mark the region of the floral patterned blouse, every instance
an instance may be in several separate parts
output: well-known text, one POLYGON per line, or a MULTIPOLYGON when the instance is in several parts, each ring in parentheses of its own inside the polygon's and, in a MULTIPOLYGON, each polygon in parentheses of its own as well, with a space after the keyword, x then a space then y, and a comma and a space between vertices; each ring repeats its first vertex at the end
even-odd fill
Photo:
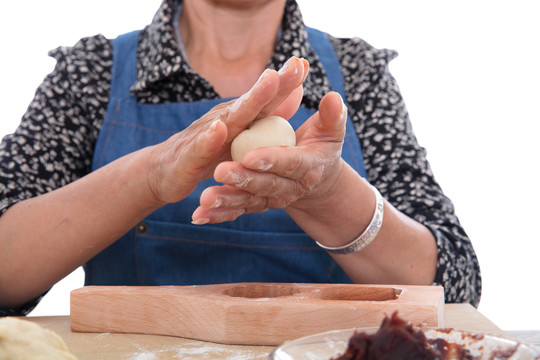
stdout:
MULTIPOLYGON (((445 195, 436 181, 426 158, 426 151, 417 142, 398 86, 388 70, 388 63, 398 55, 394 51, 374 48, 360 38, 336 38, 328 35, 341 64, 349 113, 352 119, 362 148, 368 179, 394 207, 429 228, 435 236, 438 248, 438 264, 435 283, 444 286, 446 302, 468 302, 477 306, 480 300, 481 284, 479 264, 470 240, 458 220, 452 203, 445 195)), ((94 146, 103 121, 109 97, 112 62, 112 40, 99 35, 81 39, 74 47, 61 47, 49 52, 57 61, 56 69, 43 80, 16 131, 3 139, 0 145, 0 213, 19 201, 54 190, 90 173, 94 146)), ((140 35, 137 57, 137 80, 131 89, 141 103, 187 102, 219 97, 212 85, 191 69, 175 36, 175 16, 182 0, 164 0, 150 25, 144 28, 140 35)), ((287 0, 281 31, 268 67, 278 70, 290 56, 304 57, 310 62, 310 73, 304 84, 303 104, 307 107, 316 108, 323 95, 331 89, 321 65, 306 40, 306 33, 300 10, 295 0, 287 0)), ((38 302, 39 298, 19 309, 0 309, 0 316, 27 314, 38 302)))

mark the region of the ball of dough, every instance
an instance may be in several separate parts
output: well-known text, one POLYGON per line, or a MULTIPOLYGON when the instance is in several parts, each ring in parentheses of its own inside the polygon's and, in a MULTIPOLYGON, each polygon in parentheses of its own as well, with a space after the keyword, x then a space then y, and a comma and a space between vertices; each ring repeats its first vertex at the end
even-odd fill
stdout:
POLYGON ((64 341, 59 335, 52 331, 44 328, 33 322, 12 317, 0 318, 0 359, 21 360, 77 360, 76 356, 70 353, 64 341))
POLYGON ((255 121, 245 130, 240 133, 233 141, 231 145, 231 153, 233 161, 242 161, 245 154, 254 149, 267 146, 296 146, 296 136, 294 130, 288 121, 278 116, 270 116, 255 121))

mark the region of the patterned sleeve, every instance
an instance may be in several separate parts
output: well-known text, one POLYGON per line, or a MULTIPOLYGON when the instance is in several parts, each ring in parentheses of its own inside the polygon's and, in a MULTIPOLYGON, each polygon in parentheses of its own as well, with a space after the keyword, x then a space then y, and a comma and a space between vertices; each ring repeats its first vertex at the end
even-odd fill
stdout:
POLYGON ((403 99, 395 80, 388 70, 388 62, 398 55, 392 51, 375 49, 361 39, 339 39, 331 38, 342 65, 349 110, 361 142, 368 178, 380 191, 386 199, 400 211, 428 227, 435 236, 438 249, 438 261, 435 283, 444 286, 446 302, 468 302, 475 306, 479 305, 481 290, 481 280, 479 264, 471 242, 461 225, 455 213, 453 203, 445 195, 435 179, 426 157, 426 151, 417 143, 403 99))
POLYGON ((73 47, 61 47, 49 53, 58 61, 53 72, 47 76, 37 90, 34 97, 15 132, 4 137, 0 145, 0 214, 15 203, 59 188, 87 174, 90 170, 94 146, 103 118, 108 100, 112 59, 111 46, 110 41, 100 35, 83 39, 73 47))
MULTIPOLYGON (((18 202, 59 188, 87 174, 90 170, 94 146, 103 118, 108 100, 112 54, 110 41, 99 35, 94 37, 83 39, 73 47, 56 49, 49 54, 57 59, 57 64, 53 72, 47 76, 37 90, 34 97, 15 132, 4 137, 0 145, 0 214, 4 213, 9 207, 18 202)), ((41 296, 18 308, 0 308, 0 316, 19 316, 28 314, 40 301, 41 296)))

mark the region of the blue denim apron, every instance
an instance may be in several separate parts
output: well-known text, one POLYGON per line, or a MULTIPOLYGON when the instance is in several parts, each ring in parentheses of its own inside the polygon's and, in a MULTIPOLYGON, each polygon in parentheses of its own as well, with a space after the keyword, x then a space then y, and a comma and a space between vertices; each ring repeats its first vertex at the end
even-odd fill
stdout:
MULTIPOLYGON (((85 285, 184 285, 241 282, 350 282, 349 278, 324 250, 320 248, 292 220, 284 210, 273 209, 261 214, 246 214, 232 222, 199 226, 191 224, 191 215, 198 205, 201 193, 205 188, 217 184, 212 178, 201 183, 190 196, 177 203, 166 205, 153 213, 85 265, 85 285)), ((96 144, 92 167, 94 170, 138 149, 162 142, 175 133, 183 130, 213 107, 224 100, 220 99, 192 102, 161 104, 139 104, 129 90, 136 79, 136 54, 138 39, 138 31, 119 36, 113 43, 113 65, 110 100, 103 125, 96 144)), ((340 67, 332 47, 323 33, 310 28, 309 35, 310 43, 318 55, 334 89, 345 98, 340 67)), ((347 135, 344 143, 342 157, 365 177, 364 163, 357 136, 349 118, 347 125, 347 135)), ((302 107, 290 121, 295 130, 316 111, 302 107)))

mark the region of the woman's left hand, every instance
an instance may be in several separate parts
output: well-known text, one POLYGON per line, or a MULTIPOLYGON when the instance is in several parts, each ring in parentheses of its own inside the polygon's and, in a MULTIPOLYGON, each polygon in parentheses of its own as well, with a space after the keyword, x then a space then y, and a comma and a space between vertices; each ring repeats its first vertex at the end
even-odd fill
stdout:
POLYGON ((347 109, 338 93, 329 93, 321 101, 318 112, 311 117, 296 131, 297 145, 293 147, 266 147, 253 150, 247 154, 241 162, 227 161, 218 165, 214 172, 215 180, 225 185, 206 188, 200 197, 200 205, 193 214, 193 224, 216 223, 235 220, 240 214, 266 211, 271 208, 286 208, 292 204, 306 208, 329 195, 343 168, 341 153, 345 131, 347 109))

